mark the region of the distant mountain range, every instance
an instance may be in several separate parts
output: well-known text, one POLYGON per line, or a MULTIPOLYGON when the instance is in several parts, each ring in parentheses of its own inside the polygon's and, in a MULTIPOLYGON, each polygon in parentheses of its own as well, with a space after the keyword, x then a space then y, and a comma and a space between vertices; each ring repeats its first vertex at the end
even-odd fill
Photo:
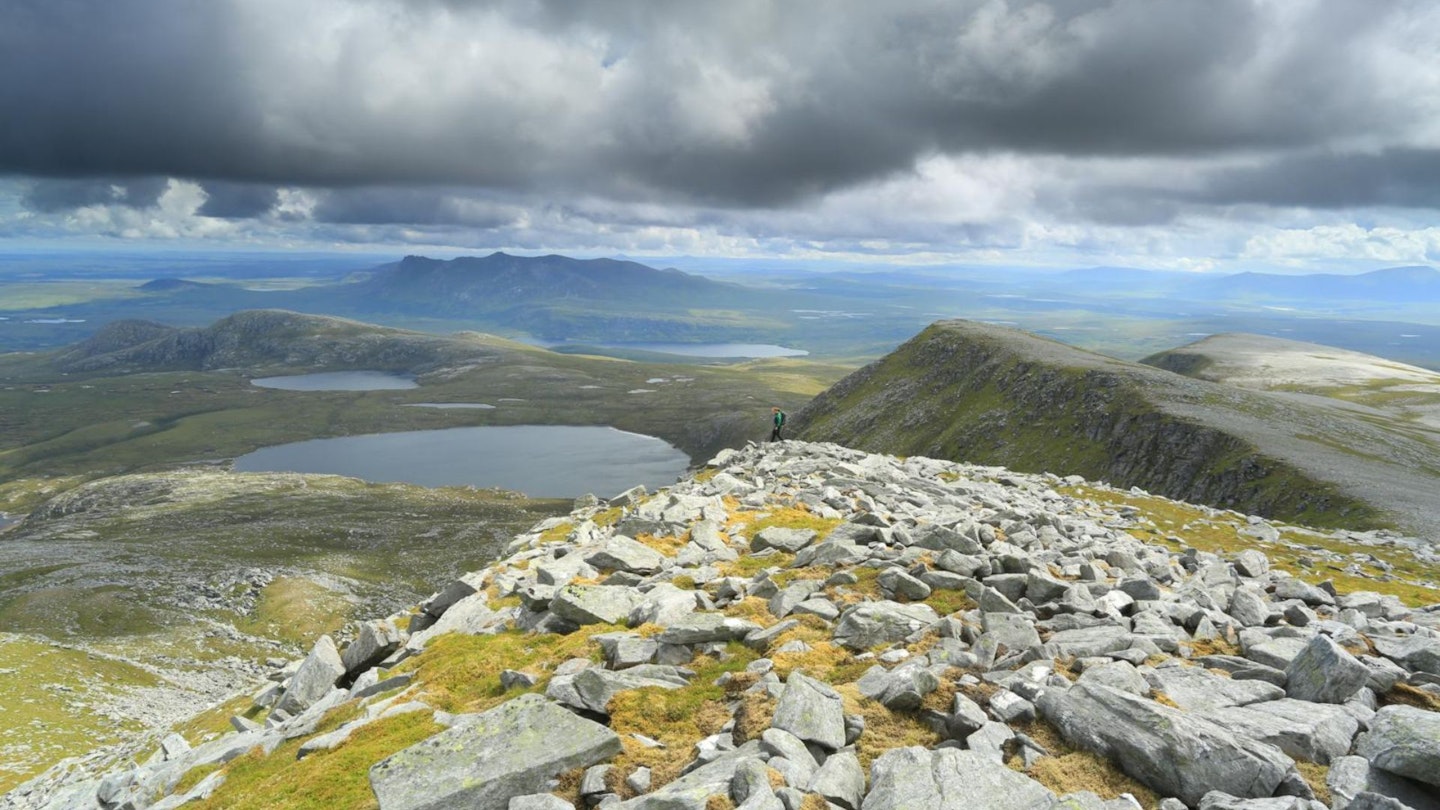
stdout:
POLYGON ((1410 303, 1440 300, 1440 270, 1426 266, 1403 266, 1352 275, 1328 274, 1286 275, 1249 272, 1219 276, 1215 275, 1112 267, 1085 268, 1060 273, 1054 287, 1070 292, 1107 293, 1166 293, 1194 300, 1221 301, 1248 300, 1358 302, 1410 303))
POLYGON ((667 310, 685 306, 752 303, 757 296, 752 289, 670 269, 656 269, 636 262, 607 259, 576 259, 558 255, 523 257, 497 252, 485 257, 462 257, 446 261, 413 255, 375 269, 369 278, 355 285, 353 291, 372 305, 382 302, 402 306, 418 305, 442 311, 491 312, 542 304, 568 304, 588 308, 598 302, 617 303, 628 309, 644 306, 667 310))
POLYGON ((376 326, 344 319, 273 310, 239 312, 203 328, 177 328, 140 320, 116 321, 104 327, 91 338, 58 353, 52 362, 57 369, 70 373, 92 372, 119 373, 280 366, 316 366, 334 369, 374 369, 415 371, 463 357, 477 358, 494 353, 493 348, 459 336, 447 337, 376 326))

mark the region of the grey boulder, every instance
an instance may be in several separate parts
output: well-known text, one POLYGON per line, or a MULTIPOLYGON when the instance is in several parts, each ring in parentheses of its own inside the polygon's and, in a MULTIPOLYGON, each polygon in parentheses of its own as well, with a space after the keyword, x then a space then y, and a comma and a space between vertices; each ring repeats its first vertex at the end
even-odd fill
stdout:
POLYGON ((545 792, 550 779, 562 771, 591 766, 621 752, 620 737, 603 725, 581 718, 540 696, 528 693, 486 712, 467 718, 453 727, 382 760, 371 768, 368 775, 381 810, 436 810, 460 806, 482 810, 506 810, 512 797, 545 792))
POLYGON ((1286 692, 1292 698, 1320 703, 1343 703, 1364 687, 1370 676, 1370 669, 1327 636, 1317 634, 1290 663, 1286 670, 1287 677, 1286 692))
POLYGON ((828 801, 848 810, 859 810, 865 791, 865 773, 856 754, 851 751, 840 751, 828 757, 825 762, 810 780, 808 791, 822 796, 828 801))
POLYGON ((814 542, 818 534, 813 529, 794 529, 775 527, 770 527, 757 532, 751 542, 751 551, 759 551, 767 549, 775 549, 792 553, 797 552, 814 542))
POLYGON ((912 664, 898 667, 893 670, 887 670, 882 666, 876 665, 866 672, 857 683, 858 690, 867 697, 877 701, 890 709, 899 711, 919 709, 924 696, 939 688, 939 679, 923 666, 912 664))
POLYGON ((346 668, 330 636, 324 634, 316 643, 309 654, 291 678, 284 694, 276 706, 277 710, 292 714, 299 713, 330 692, 337 680, 345 674, 346 668))
POLYGON ((1050 810, 1056 803, 1056 796, 1037 781, 973 752, 949 748, 930 750, 918 746, 890 750, 875 760, 871 768, 871 789, 861 805, 861 810, 939 810, 943 808, 963 808, 970 810, 1050 810))
POLYGON ((658 571, 664 564, 666 559, 663 555, 631 538, 621 535, 615 535, 599 550, 585 557, 585 562, 594 567, 603 570, 616 570, 639 574, 649 574, 658 571))
POLYGON ((1340 706, 1322 705, 1287 698, 1247 706, 1223 708, 1206 716, 1221 725, 1251 738, 1274 745, 1292 757, 1325 764, 1348 753, 1359 726, 1358 721, 1340 706))
POLYGON ((877 645, 894 643, 934 624, 939 618, 933 609, 924 604, 902 604, 891 601, 863 602, 847 609, 840 615, 833 636, 836 642, 852 650, 866 650, 877 645))
POLYGON ((1174 796, 1194 807, 1212 789, 1247 798, 1269 798, 1294 768, 1294 762, 1276 747, 1239 736, 1218 724, 1110 687, 1079 682, 1067 690, 1045 690, 1036 701, 1042 714, 1073 744, 1115 760, 1124 771, 1163 795, 1174 796))
POLYGON ((1355 753, 1366 758, 1377 768, 1435 786, 1440 786, 1440 714, 1405 705, 1392 705, 1381 708, 1370 721, 1369 730, 1357 740, 1355 753))
POLYGON ((579 625, 600 624, 616 624, 624 622, 641 600, 637 592, 627 587, 611 586, 588 586, 568 585, 555 593, 549 608, 556 616, 579 625))
POLYGON ((775 710, 772 726, 791 733, 802 741, 815 743, 829 750, 837 750, 845 745, 845 722, 841 696, 830 687, 795 671, 787 681, 775 710))

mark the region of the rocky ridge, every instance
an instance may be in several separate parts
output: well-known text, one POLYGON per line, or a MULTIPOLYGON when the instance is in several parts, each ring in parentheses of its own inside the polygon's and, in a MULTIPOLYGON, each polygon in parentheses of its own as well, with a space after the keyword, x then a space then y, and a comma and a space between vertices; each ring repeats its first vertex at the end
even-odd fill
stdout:
POLYGON ((1432 433, 1385 412, 1337 399, 1226 385, 1100 355, 1017 330, 983 323, 954 320, 938 322, 887 356, 841 380, 794 415, 799 439, 836 442, 863 450, 990 463, 1033 472, 1056 470, 1143 488, 1169 497, 1300 522, 1357 528, 1396 524, 1415 534, 1440 535, 1440 514, 1433 508, 1440 477, 1440 448, 1432 433))
MULTIPOLYGON (((367 623, 343 650, 324 636, 305 659, 284 666, 225 734, 191 742, 173 734, 145 761, 81 782, 43 776, 0 800, 7 807, 101 808, 245 805, 352 757, 333 777, 379 808, 725 808, 884 810, 915 807, 1042 808, 1435 808, 1440 801, 1440 606, 1413 607, 1378 592, 1344 592, 1289 575, 1255 549, 1227 557, 1140 540, 1151 526, 1136 510, 1066 493, 1085 482, 933 460, 872 455, 827 444, 786 442, 720 453, 703 472, 654 495, 633 489, 609 504, 583 500, 569 517, 546 520, 512 542, 500 562, 457 579, 407 615, 367 623)), ((1359 546, 1374 536, 1345 535, 1359 546)))

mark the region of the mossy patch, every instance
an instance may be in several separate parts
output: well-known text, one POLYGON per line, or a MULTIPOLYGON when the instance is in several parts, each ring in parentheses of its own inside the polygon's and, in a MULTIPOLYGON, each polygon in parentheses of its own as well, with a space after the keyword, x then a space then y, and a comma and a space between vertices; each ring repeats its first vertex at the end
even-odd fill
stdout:
POLYGON ((301 759, 295 759, 302 740, 288 742, 267 756, 259 748, 235 760, 225 768, 226 780, 210 799, 193 805, 197 810, 218 810, 222 808, 278 810, 329 810, 333 808, 377 808, 378 803, 369 784, 368 773, 370 767, 386 757, 444 730, 425 712, 413 712, 380 719, 355 731, 347 741, 334 750, 318 752, 301 759))
POLYGON ((703 738, 717 733, 732 718, 726 703, 728 695, 725 688, 713 682, 726 672, 740 672, 757 656, 738 642, 727 645, 724 660, 701 656, 688 666, 696 672, 689 685, 678 689, 647 688, 625 691, 615 696, 609 704, 610 726, 621 737, 624 750, 614 761, 617 778, 622 780, 638 767, 651 767, 652 787, 660 787, 678 777, 681 770, 692 758, 694 745, 703 738), (665 748, 648 747, 634 738, 636 733, 665 743, 665 748))
POLYGON ((156 677, 128 663, 16 635, 0 635, 0 730, 0 794, 70 755, 122 739, 124 735, 141 729, 137 723, 117 723, 95 708, 134 687, 159 685, 156 677))
POLYGON ((794 562, 794 555, 784 552, 774 552, 762 554, 741 554, 737 560, 718 564, 717 568, 723 576, 731 576, 749 578, 761 572, 771 568, 787 568, 794 562))
POLYGON ((313 642, 320 635, 333 632, 343 627, 353 606, 344 596, 309 579, 294 577, 282 577, 274 580, 263 588, 254 614, 236 621, 237 629, 252 634, 284 639, 302 645, 313 642))
MULTIPOLYGON (((417 697, 438 709, 454 713, 480 712, 498 705, 516 694, 503 689, 500 678, 502 670, 511 669, 546 673, 570 658, 600 659, 599 647, 590 638, 596 634, 627 629, 616 625, 589 625, 569 635, 544 634, 538 635, 513 630, 491 635, 446 634, 432 641, 423 654, 401 664, 394 672, 414 672, 422 687, 417 697)), ((542 690, 548 681, 547 674, 532 690, 542 690)))

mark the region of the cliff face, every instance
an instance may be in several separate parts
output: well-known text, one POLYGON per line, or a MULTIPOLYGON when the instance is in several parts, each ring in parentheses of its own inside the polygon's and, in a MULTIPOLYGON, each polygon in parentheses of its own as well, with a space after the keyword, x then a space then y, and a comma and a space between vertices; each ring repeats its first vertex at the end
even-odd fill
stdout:
MULTIPOLYGON (((1328 524, 1362 526, 1384 519, 1368 489, 1347 487, 1347 471, 1365 460, 1332 445, 1375 447, 1377 427, 1321 404, 1233 388, 1108 358, 1014 330, 952 320, 936 324, 888 356, 851 375, 814 400, 794 418, 802 439, 837 442, 869 451, 921 455, 1112 480, 1117 485, 1136 486, 1171 497, 1262 514, 1328 524)), ((1407 477, 1402 464, 1354 476, 1374 483, 1377 490, 1407 477)), ((1420 494, 1428 484, 1411 480, 1400 488, 1420 494)), ((1400 437, 1384 436, 1393 445, 1406 444, 1400 437)), ((1408 452, 1424 452, 1424 447, 1404 445, 1408 452)))

